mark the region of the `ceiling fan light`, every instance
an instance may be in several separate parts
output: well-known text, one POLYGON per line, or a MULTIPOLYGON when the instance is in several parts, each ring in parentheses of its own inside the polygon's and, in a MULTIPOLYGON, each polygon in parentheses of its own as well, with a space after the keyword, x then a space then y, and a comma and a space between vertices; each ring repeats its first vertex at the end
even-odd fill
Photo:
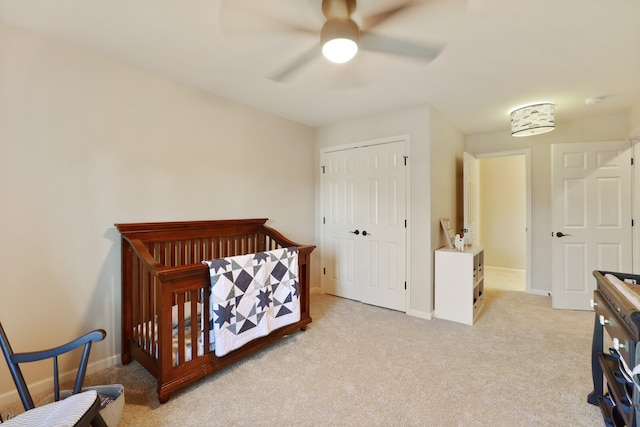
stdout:
POLYGON ((325 42, 322 48, 323 55, 330 61, 338 64, 347 62, 355 56, 358 50, 357 44, 352 40, 344 38, 337 38, 325 42))
POLYGON ((321 35, 321 42, 323 55, 330 61, 336 63, 343 63, 352 59, 356 54, 358 50, 359 33, 359 29, 356 23, 350 19, 329 19, 322 28, 321 35))

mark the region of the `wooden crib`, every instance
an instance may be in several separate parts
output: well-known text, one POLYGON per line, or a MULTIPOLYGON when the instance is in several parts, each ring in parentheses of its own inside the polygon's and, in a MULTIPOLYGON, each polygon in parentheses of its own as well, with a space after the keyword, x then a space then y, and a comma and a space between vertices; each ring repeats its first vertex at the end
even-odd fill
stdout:
POLYGON ((172 392, 257 351, 276 340, 299 329, 303 331, 312 320, 309 313, 310 275, 310 258, 315 246, 294 243, 275 230, 265 225, 266 219, 241 219, 206 221, 115 224, 121 234, 122 256, 122 363, 126 365, 135 359, 157 379, 158 398, 161 403, 167 402, 172 392), (209 312, 201 307, 209 307, 209 293, 210 281, 209 268, 202 261, 291 247, 298 247, 298 271, 300 286, 300 320, 271 332, 268 336, 258 338, 221 357, 217 357, 210 347, 209 335, 196 327, 191 328, 190 313, 199 312, 205 325, 211 320, 209 312), (201 340, 202 355, 196 345, 188 346, 201 340))

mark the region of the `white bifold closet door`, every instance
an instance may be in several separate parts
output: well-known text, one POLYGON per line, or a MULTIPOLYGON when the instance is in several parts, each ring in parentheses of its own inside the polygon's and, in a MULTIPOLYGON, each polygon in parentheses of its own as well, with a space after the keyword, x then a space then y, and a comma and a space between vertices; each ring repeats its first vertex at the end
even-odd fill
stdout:
POLYGON ((322 287, 325 292, 379 306, 402 311, 406 311, 406 273, 407 269, 406 232, 406 139, 391 142, 325 152, 323 156, 322 195, 323 214, 322 287))

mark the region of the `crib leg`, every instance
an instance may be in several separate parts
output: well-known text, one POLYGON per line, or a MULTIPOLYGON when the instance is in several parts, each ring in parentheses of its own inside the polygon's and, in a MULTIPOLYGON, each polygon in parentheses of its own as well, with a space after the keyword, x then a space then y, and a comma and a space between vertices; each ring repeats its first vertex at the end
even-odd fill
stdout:
POLYGON ((128 353, 122 353, 121 356, 121 360, 123 365, 128 365, 132 360, 131 355, 128 353))
POLYGON ((159 387, 158 390, 158 395, 159 403, 163 404, 167 402, 168 401, 170 397, 170 393, 169 392, 161 391, 159 387))

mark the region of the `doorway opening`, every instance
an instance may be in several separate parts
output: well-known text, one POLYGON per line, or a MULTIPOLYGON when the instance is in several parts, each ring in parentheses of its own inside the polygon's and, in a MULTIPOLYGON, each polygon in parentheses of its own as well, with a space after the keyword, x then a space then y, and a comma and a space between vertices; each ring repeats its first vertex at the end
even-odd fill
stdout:
POLYGON ((477 227, 478 242, 484 248, 485 258, 485 283, 488 288, 512 291, 530 292, 530 286, 530 199, 530 187, 529 150, 514 151, 476 155, 478 168, 478 195, 479 219, 477 227))

